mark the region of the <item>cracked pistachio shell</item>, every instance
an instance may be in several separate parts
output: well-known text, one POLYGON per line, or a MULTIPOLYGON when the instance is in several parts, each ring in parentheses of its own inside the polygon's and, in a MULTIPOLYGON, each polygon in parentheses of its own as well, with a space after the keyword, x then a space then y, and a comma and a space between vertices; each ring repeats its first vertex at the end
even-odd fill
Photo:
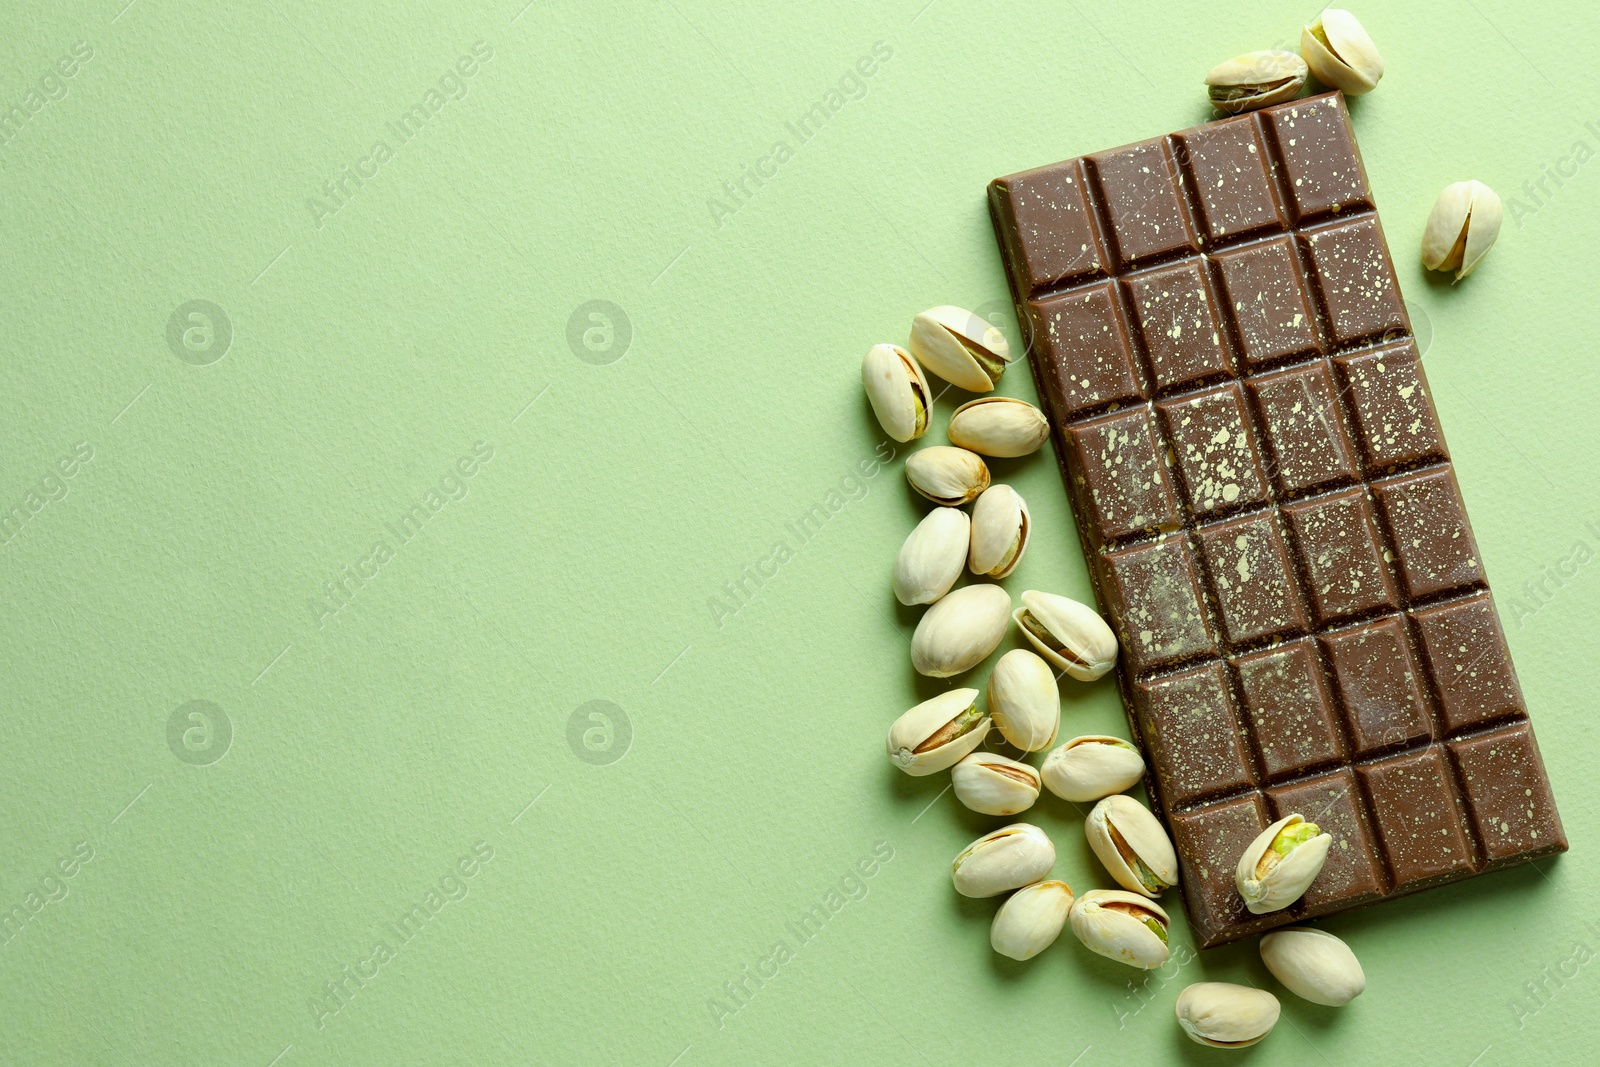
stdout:
POLYGON ((1145 764, 1137 749, 1127 741, 1107 735, 1083 735, 1067 741, 1054 749, 1046 756, 1040 769, 1041 782, 1056 796, 1073 803, 1093 802, 1121 793, 1137 784, 1145 773, 1145 764))
POLYGON ((1288 101, 1297 97, 1307 81, 1308 69, 1306 62, 1296 53, 1280 50, 1251 51, 1213 67, 1205 79, 1212 105, 1224 112, 1235 114, 1288 101))
POLYGON ((1153 898, 1179 882, 1177 857, 1165 830, 1151 812, 1136 800, 1126 795, 1113 795, 1101 800, 1091 811, 1085 822, 1085 835, 1092 849, 1115 881, 1126 889, 1153 898))
POLYGON ((1040 409, 1022 400, 1009 397, 981 397, 961 405, 951 415, 947 433, 952 443, 983 455, 1001 458, 1013 458, 1028 455, 1038 450, 1049 436, 1049 425, 1040 409))
POLYGON ((988 685, 988 702, 995 724, 1008 742, 1025 752, 1041 751, 1054 742, 1060 720, 1060 696, 1055 676, 1049 665, 1037 655, 1024 649, 1013 649, 1002 656, 993 669, 988 685))
POLYGON ((898 345, 876 344, 869 349, 862 366, 863 385, 874 412, 885 432, 897 442, 906 442, 922 436, 928 428, 932 404, 932 395, 922 369, 908 351, 898 345))
POLYGON ((966 513, 958 509, 941 507, 929 512, 905 540, 896 558, 893 576, 893 585, 896 597, 904 605, 929 604, 937 601, 951 589, 960 575, 968 554, 971 521, 966 513))
POLYGON ((977 710, 978 689, 963 688, 948 691, 921 703, 902 714, 890 727, 887 737, 887 753, 898 768, 913 776, 925 776, 953 766, 981 744, 990 727, 990 717, 977 710))
POLYGON ((1325 1006, 1343 1006, 1363 992, 1365 985, 1364 971, 1353 952, 1342 940, 1321 930, 1304 927, 1288 927, 1268 934, 1261 939, 1260 953, 1265 966, 1286 988, 1303 999, 1325 1006))
POLYGON ((990 486, 990 472, 980 456, 964 449, 948 446, 930 446, 914 452, 906 461, 905 470, 910 485, 921 495, 937 504, 954 507, 970 502, 990 486))
POLYGON ((1110 627, 1094 609, 1064 596, 1031 590, 1022 593, 1021 606, 1013 615, 1022 632, 1048 662, 1077 680, 1092 681, 1106 674, 1115 663, 1118 651, 1117 639, 1110 627))
POLYGON ((991 928, 991 945, 995 952, 1019 961, 1031 959, 1055 942, 1062 931, 1075 898, 1069 884, 1058 880, 1047 880, 1021 888, 1005 901, 995 915, 991 928))
POLYGON ((1027 764, 992 752, 974 751, 952 767, 951 780, 955 795, 968 809, 988 815, 1007 816, 1018 814, 1032 806, 1040 793, 1040 774, 1027 764))
POLYGON ((1421 260, 1426 269, 1442 271, 1455 270, 1457 282, 1469 275, 1496 240, 1502 224, 1502 205, 1497 193, 1482 183, 1474 180, 1452 183, 1441 192, 1428 217, 1421 244, 1421 260))
POLYGON ((952 862, 952 880, 957 891, 965 896, 977 898, 989 897, 1039 881, 1048 873, 1055 860, 1055 848, 1045 832, 1030 823, 1015 823, 989 833, 969 844, 952 862))
POLYGON ((1369 35, 1356 17, 1347 10, 1328 8, 1311 25, 1304 27, 1301 40, 1301 51, 1310 72, 1319 81, 1330 88, 1338 89, 1351 97, 1372 91, 1383 75, 1384 64, 1369 35))
POLYGON ((1074 933, 1085 946, 1096 953, 1112 960, 1147 970, 1162 966, 1170 955, 1167 941, 1168 915, 1160 906, 1140 895, 1120 890, 1091 890, 1076 900, 1069 914, 1069 922, 1074 933))
POLYGON ((1236 885, 1250 913, 1265 914, 1285 908, 1301 897, 1322 869, 1333 839, 1296 813, 1277 821, 1257 836, 1241 857, 1236 870, 1236 885))
POLYGON ((912 326, 908 348, 923 367, 954 385, 971 392, 990 392, 1011 360, 1009 345, 1001 331, 971 312, 955 306, 938 306, 917 315, 912 326))
POLYGON ((969 558, 969 566, 974 574, 1000 578, 1008 576, 1020 562, 1026 551, 1031 532, 1030 515, 1025 501, 1014 489, 1004 484, 992 485, 979 496, 973 508, 969 558))
POLYGON ((930 677, 950 677, 971 669, 987 658, 1000 643, 1008 627, 1011 602, 1008 593, 996 584, 982 584, 962 587, 947 594, 924 613, 913 634, 911 645, 912 662, 917 672, 930 677))
POLYGON ((1255 1044, 1269 1033, 1277 1021, 1281 1009, 1277 998, 1267 991, 1229 983, 1199 982, 1186 987, 1179 995, 1175 1009, 1179 1024, 1190 1038, 1198 1043, 1215 1047, 1240 1048, 1255 1044))

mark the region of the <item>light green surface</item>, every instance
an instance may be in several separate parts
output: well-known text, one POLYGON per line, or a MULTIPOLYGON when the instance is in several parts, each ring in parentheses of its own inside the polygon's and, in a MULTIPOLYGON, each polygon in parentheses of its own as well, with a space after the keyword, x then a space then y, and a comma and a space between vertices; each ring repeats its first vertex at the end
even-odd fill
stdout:
MULTIPOLYGON (((0 148, 0 504, 28 517, 0 552, 0 910, 26 914, 0 945, 0 1060, 7 1064, 916 1064, 1209 1062, 1170 1019, 1178 988, 1201 977, 1270 983, 1250 944, 1194 955, 1181 918, 1173 929, 1179 972, 1150 980, 1063 942, 1028 966, 990 954, 993 904, 954 896, 947 861, 991 821, 890 768, 881 741, 891 717, 937 687, 912 675, 906 643, 915 619, 888 591, 893 552, 923 510, 891 462, 858 386, 860 355, 939 302, 993 310, 1006 295, 982 194, 991 177, 1202 121, 1204 69, 1236 52, 1295 41, 1305 4, 934 3, 747 5, 495 1, 401 5, 101 0, 5 4, 0 105, 40 105, 0 148), (805 141, 788 127, 877 49, 875 72, 805 141), (233 334, 221 359, 201 317, 169 347, 168 319, 195 299, 221 307, 233 334), (856 892, 804 943, 788 925, 842 885, 856 892), (581 318, 569 347, 569 317, 593 299, 622 307, 631 337, 581 318), (335 613, 322 589, 347 567, 373 572, 335 613), (415 103, 430 117, 407 141, 390 128, 415 103), (747 979, 781 940, 789 951, 775 978, 747 979), (80 41, 93 53, 66 79, 47 78, 80 41), (791 527, 817 503, 829 518, 803 540, 791 527), (407 541, 390 530, 416 504, 423 530, 407 541), (345 1004, 312 1004, 350 968, 345 1004), (746 165, 770 176, 730 199, 746 165), (409 941, 389 925, 422 904, 409 941), (609 737, 587 702, 614 703, 609 737)), ((1600 1007, 1594 632, 1600 547, 1592 312, 1600 228, 1600 94, 1593 5, 1463 0, 1363 8, 1390 73, 1352 112, 1449 438, 1573 848, 1567 856, 1328 921, 1366 964, 1368 993, 1341 1012, 1284 998, 1285 1018, 1252 1063, 1589 1063, 1600 1007), (1466 176, 1499 188, 1511 212, 1499 246, 1462 287, 1425 281, 1413 255, 1434 194, 1466 176)), ((1086 574, 1051 457, 995 465, 1030 501, 1037 539, 1009 586, 1087 595, 1086 574)), ((1047 801, 1034 814, 1060 845, 1057 873, 1081 890, 1104 882, 1070 805, 1047 801)), ((1111 680, 1067 688, 1064 730, 1123 732, 1111 680)), ((1033 398, 1027 374, 1013 370, 1001 391, 1033 398)))

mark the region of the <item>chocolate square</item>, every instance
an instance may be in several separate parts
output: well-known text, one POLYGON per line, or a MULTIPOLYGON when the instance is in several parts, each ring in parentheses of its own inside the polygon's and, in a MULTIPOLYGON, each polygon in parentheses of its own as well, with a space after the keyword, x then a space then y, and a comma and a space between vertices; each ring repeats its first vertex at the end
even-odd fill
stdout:
POLYGON ((1163 429, 1176 457, 1190 511, 1198 517, 1207 517, 1268 501, 1269 490, 1239 384, 1230 382, 1193 395, 1158 403, 1163 429))
POLYGON ((1253 370, 1285 358, 1317 350, 1318 343, 1313 306, 1291 238, 1286 236, 1217 253, 1213 258, 1223 275, 1227 305, 1231 310, 1246 361, 1253 370))
POLYGON ((1291 555, 1280 530, 1276 512, 1268 511, 1201 528, 1198 535, 1202 556, 1221 610, 1223 633, 1228 644, 1237 647, 1269 637, 1306 632, 1310 627, 1301 603, 1291 555))
POLYGON ((1449 590, 1481 584, 1484 579, 1479 553, 1451 470, 1447 467, 1400 476, 1373 483, 1373 492, 1387 524, 1398 561, 1398 571, 1408 598, 1419 599, 1449 590))
POLYGON ((1317 770, 1344 757, 1344 748, 1338 714, 1332 702, 1314 644, 1304 639, 1237 657, 1233 662, 1243 696, 1243 709, 1257 743, 1261 761, 1268 782, 1317 770))
POLYGON ((1301 239, 1310 254, 1314 273, 1336 345, 1348 345, 1364 338, 1406 331, 1406 318, 1397 283, 1375 215, 1303 232, 1301 239))
POLYGON ((1431 669, 1444 725, 1452 733, 1471 725, 1504 717, 1525 715, 1522 696, 1490 595, 1487 592, 1417 610, 1413 613, 1431 669))
POLYGON ((1228 374, 1229 364, 1218 311, 1200 259, 1192 259, 1131 275, 1124 282, 1145 345, 1157 391, 1228 374))
POLYGON ((1298 101, 1266 111, 1268 127, 1282 161, 1284 179, 1291 195, 1291 209, 1297 223, 1323 215, 1343 213, 1370 206, 1370 192, 1342 98, 1336 93, 1298 101))
POLYGON ((1341 356, 1335 359, 1360 432, 1364 467, 1373 474, 1392 472, 1398 467, 1448 457, 1414 344, 1408 343, 1363 353, 1341 356))
POLYGON ((1288 504, 1281 509, 1288 520, 1305 574, 1318 625, 1381 608, 1398 606, 1398 600, 1390 587, 1386 549, 1377 530, 1366 488, 1356 487, 1320 498, 1288 504))
POLYGON ((1307 366, 1283 370, 1253 378, 1246 384, 1265 426, 1272 455, 1271 469, 1281 490, 1288 496, 1350 483, 1360 476, 1336 396, 1337 390, 1327 363, 1320 361, 1307 366))
POLYGON ((1101 554, 1102 589, 1119 637, 1123 659, 1137 677, 1159 666, 1216 654, 1216 647, 1204 605, 1200 577, 1194 554, 1185 537, 1177 536, 1101 554))
POLYGON ((1088 196, 1088 181, 1083 161, 1076 159, 1028 171, 999 181, 991 197, 999 229, 1012 262, 1020 267, 1023 294, 1029 297, 1041 289, 1058 283, 1106 273, 1111 258, 1100 242, 1088 196))
POLYGON ((1491 868, 1512 860, 1566 850, 1567 843, 1530 726, 1524 721, 1473 737, 1448 744, 1456 763, 1469 814, 1491 868))
POLYGON ((1110 227, 1121 267, 1129 268, 1171 252, 1198 250, 1199 245, 1190 227, 1178 189, 1180 174, 1174 161, 1168 156, 1164 139, 1155 139, 1087 157, 1110 227))
POLYGON ((1253 791, 1241 796, 1167 816, 1180 864, 1181 891, 1194 933, 1202 949, 1283 923, 1282 915, 1251 915, 1236 888, 1235 873, 1238 859, 1255 838, 1271 823, 1263 795, 1253 791))
POLYGON ((1192 178, 1202 224, 1210 242, 1267 228, 1283 229, 1287 222, 1274 194, 1268 154, 1265 150, 1258 119, 1252 116, 1245 122, 1213 123, 1174 136, 1180 147, 1180 158, 1185 158, 1192 178))
POLYGON ((1087 507, 1098 544, 1149 530, 1175 528, 1179 523, 1177 503, 1148 405, 1087 420, 1068 427, 1064 434, 1079 473, 1077 498, 1087 507))
POLYGON ((1222 664, 1213 662, 1194 669, 1134 686, 1134 715, 1148 755, 1156 771, 1156 780, 1163 807, 1174 812, 1204 799, 1238 791, 1252 784, 1248 753, 1242 743, 1240 725, 1233 710, 1222 664))
POLYGON ((1353 772, 1348 768, 1266 790, 1276 820, 1297 813, 1334 838, 1322 870, 1294 908, 1299 917, 1310 918, 1375 899, 1387 891, 1387 876, 1353 772))
POLYGON ((1356 757, 1366 757, 1429 737, 1432 733, 1421 677, 1414 663, 1401 618, 1392 616, 1325 635, 1319 639, 1333 673, 1356 757))
POLYGON ((1056 421, 1067 422, 1075 416, 1138 400, 1144 393, 1136 370, 1132 339, 1115 298, 1114 282, 1104 282, 1029 303, 1027 312, 1032 333, 1034 357, 1053 369, 1043 393, 1056 421))
POLYGON ((1472 872, 1473 854, 1450 781, 1450 773, 1438 745, 1359 767, 1357 772, 1369 796, 1396 889, 1416 888, 1472 872))

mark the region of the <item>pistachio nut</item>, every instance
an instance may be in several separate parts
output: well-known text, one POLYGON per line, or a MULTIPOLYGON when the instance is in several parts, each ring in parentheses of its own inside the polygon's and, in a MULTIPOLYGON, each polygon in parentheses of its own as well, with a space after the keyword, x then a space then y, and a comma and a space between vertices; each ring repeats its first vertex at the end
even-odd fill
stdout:
POLYGON ((974 574, 1003 579, 1013 571, 1024 555, 1031 533, 1030 515, 1025 501, 1014 489, 1004 484, 994 484, 978 497, 973 509, 969 565, 974 574))
POLYGON ((1323 10, 1315 22, 1303 28, 1301 51, 1310 73, 1326 86, 1343 91, 1346 95, 1355 96, 1370 92, 1384 74, 1384 64, 1369 35, 1357 18, 1347 10, 1328 8, 1323 10))
POLYGON ((1179 875, 1176 854, 1164 828, 1149 810, 1132 797, 1118 794, 1106 797, 1093 808, 1086 820, 1085 831, 1090 846, 1112 877, 1126 889, 1152 898, 1178 883, 1179 875))
POLYGON ((1169 959, 1168 936, 1169 916, 1160 906, 1140 895, 1120 890, 1091 890, 1076 900, 1069 914, 1071 928, 1080 941, 1091 950, 1110 959, 1147 970, 1161 966, 1169 959))
POLYGON ((1180 993, 1176 1003, 1176 1015, 1180 1025, 1189 1037, 1200 1044, 1225 1048, 1242 1048, 1259 1042, 1275 1025, 1281 1009, 1277 998, 1265 990, 1229 983, 1200 982, 1189 985, 1180 993))
POLYGON ((905 540, 896 558, 893 576, 893 585, 896 597, 904 605, 931 604, 945 595, 959 578, 968 553, 971 521, 964 510, 941 507, 929 512, 905 540))
POLYGON ((1025 752, 1039 751, 1053 744, 1060 722, 1060 695, 1055 676, 1049 665, 1038 656, 1024 649, 1013 649, 1002 656, 993 669, 988 685, 988 702, 995 724, 1008 742, 1025 752))
POLYGON ((1052 750, 1045 758, 1039 772, 1043 784, 1058 797, 1073 803, 1098 801, 1133 787, 1145 774, 1145 764, 1137 749, 1128 741, 1105 735, 1083 735, 1069 740, 1052 750))
POLYGON ((1283 909, 1301 897, 1321 870, 1332 842, 1332 836, 1322 832, 1316 824, 1305 822, 1297 812, 1279 820, 1258 835, 1241 857, 1236 870, 1236 885, 1250 913, 1263 914, 1283 909))
POLYGON ((916 451, 906 461, 905 468, 908 481, 919 494, 938 504, 956 507, 972 501, 990 485, 990 472, 980 456, 964 449, 948 446, 931 446, 916 451))
POLYGON ((1421 256, 1424 268, 1441 271, 1455 270, 1457 282, 1469 275, 1496 240, 1502 224, 1502 205, 1499 197, 1491 188, 1475 180, 1452 183, 1442 191, 1429 214, 1422 239, 1421 256))
POLYGON ((1365 985, 1364 971, 1353 952, 1342 940, 1321 930, 1304 927, 1289 927, 1266 934, 1260 944, 1260 954, 1268 970, 1289 990, 1305 1000, 1327 1006, 1343 1006, 1363 992, 1365 985))
POLYGON ((914 318, 909 341, 910 351, 925 368, 954 385, 970 392, 990 392, 1011 360, 1009 345, 1001 331, 971 312, 955 306, 939 306, 923 312, 914 318))
POLYGON ((960 405, 951 415, 947 432, 952 443, 983 455, 1000 458, 1013 458, 1028 455, 1036 451, 1049 437, 1050 427, 1042 411, 1026 401, 1009 397, 981 397, 960 405))
POLYGON ((900 769, 913 776, 925 776, 953 766, 970 753, 984 740, 991 723, 990 717, 977 709, 978 689, 963 688, 948 691, 915 706, 898 717, 888 730, 887 749, 889 757, 900 769))
POLYGON ((981 584, 962 587, 947 594, 925 612, 914 631, 911 644, 912 663, 918 672, 931 677, 951 677, 975 667, 991 654, 1003 638, 1009 623, 1010 597, 999 585, 981 584))
POLYGON ((1017 823, 1003 827, 973 841, 955 857, 951 867, 954 886, 961 895, 977 898, 989 897, 1039 881, 1048 873, 1055 860, 1055 847, 1043 830, 1031 824, 1017 823))
POLYGON ((1116 636, 1103 618, 1090 607, 1064 596, 1030 590, 1022 593, 1021 604, 1013 616, 1024 634, 1046 660, 1075 679, 1091 681, 1103 676, 1115 664, 1118 648, 1116 636))
POLYGON ((906 349, 893 344, 876 344, 869 349, 862 366, 863 386, 875 414, 885 432, 895 441, 906 442, 922 436, 927 431, 932 405, 932 395, 921 367, 906 349))
POLYGON ((1235 114, 1292 100, 1299 95, 1307 80, 1308 70, 1305 60, 1292 52, 1280 50, 1263 50, 1246 53, 1217 65, 1207 75, 1205 80, 1213 106, 1222 111, 1235 114))
POLYGON ((1031 807, 1037 799, 1040 789, 1040 774, 1029 765, 992 752, 974 751, 952 767, 951 780, 955 796, 969 809, 988 815, 1005 816, 1015 815, 1031 807))
POLYGON ((991 928, 991 945, 995 952, 1019 961, 1031 959, 1055 942, 1062 930, 1075 899, 1070 887, 1065 881, 1047 880, 1021 888, 1005 901, 995 915, 991 928))

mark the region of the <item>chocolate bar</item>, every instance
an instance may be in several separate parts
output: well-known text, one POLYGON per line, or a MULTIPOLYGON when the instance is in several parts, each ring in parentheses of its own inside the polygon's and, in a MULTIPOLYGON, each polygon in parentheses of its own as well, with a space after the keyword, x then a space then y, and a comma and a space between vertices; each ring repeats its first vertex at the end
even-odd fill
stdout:
POLYGON ((995 180, 989 188, 992 218, 1098 599, 1120 638, 1119 683, 1134 735, 1146 755, 1152 806, 1168 825, 1180 856, 1183 898, 1202 948, 1565 850, 1567 845, 1451 465, 1341 94, 1329 93, 995 180), (1324 871, 1294 906, 1265 916, 1249 914, 1233 883, 1237 858, 1268 823, 1296 811, 1335 837, 1324 871))

